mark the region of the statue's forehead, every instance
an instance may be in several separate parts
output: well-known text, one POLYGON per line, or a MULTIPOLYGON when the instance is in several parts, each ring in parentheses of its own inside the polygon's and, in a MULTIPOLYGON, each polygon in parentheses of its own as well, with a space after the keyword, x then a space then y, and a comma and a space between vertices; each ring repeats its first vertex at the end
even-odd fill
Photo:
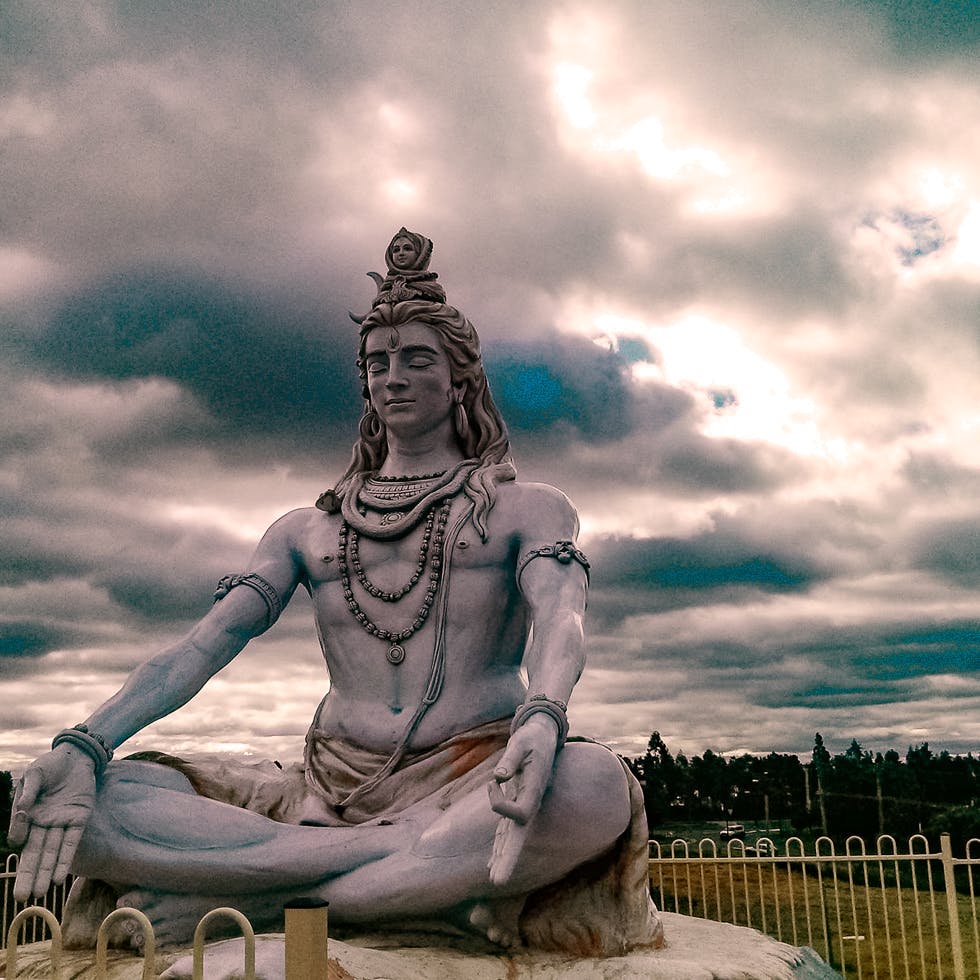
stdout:
POLYGON ((365 354, 388 352, 407 347, 429 347, 439 352, 444 351, 439 333, 434 328, 422 323, 411 321, 397 326, 378 326, 371 329, 365 340, 365 354))

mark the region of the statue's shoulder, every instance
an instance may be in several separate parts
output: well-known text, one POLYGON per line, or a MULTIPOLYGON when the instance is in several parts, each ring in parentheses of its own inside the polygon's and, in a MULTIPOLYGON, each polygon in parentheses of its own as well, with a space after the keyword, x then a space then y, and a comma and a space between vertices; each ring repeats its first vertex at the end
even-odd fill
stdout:
POLYGON ((542 483, 513 481, 499 485, 497 503, 501 511, 501 516, 507 518, 518 530, 549 529, 563 530, 572 537, 577 532, 578 518, 576 509, 566 494, 554 486, 542 483))
POLYGON ((326 515, 314 507, 302 507, 290 511, 278 518, 267 530, 263 540, 270 541, 280 541, 284 544, 290 546, 300 545, 312 531, 323 524, 326 515))

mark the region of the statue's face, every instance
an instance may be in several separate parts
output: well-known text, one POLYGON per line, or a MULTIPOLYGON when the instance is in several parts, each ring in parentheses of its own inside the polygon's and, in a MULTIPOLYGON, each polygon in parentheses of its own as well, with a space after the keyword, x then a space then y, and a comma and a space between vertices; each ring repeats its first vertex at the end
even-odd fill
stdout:
POLYGON ((453 408, 450 365, 436 330, 422 323, 410 322, 396 328, 376 327, 366 337, 364 358, 370 399, 375 411, 389 430, 403 437, 425 434, 446 423, 450 424, 453 408))
POLYGON ((409 239, 403 238, 397 238, 391 247, 392 263, 397 269, 403 269, 411 267, 417 258, 418 252, 415 246, 409 239))

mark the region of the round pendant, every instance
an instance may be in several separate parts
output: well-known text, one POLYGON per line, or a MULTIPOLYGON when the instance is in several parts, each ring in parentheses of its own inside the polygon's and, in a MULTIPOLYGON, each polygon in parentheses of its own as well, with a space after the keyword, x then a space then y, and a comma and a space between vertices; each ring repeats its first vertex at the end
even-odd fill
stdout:
POLYGON ((403 646, 396 643, 389 648, 386 655, 389 662, 394 665, 400 664, 405 659, 405 650, 403 646))

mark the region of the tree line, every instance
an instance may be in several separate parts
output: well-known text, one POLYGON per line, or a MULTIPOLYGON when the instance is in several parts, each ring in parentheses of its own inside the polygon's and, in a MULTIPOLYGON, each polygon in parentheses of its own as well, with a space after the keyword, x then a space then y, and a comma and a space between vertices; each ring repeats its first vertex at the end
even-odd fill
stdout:
POLYGON ((980 757, 934 753, 927 743, 909 747, 903 758, 896 750, 874 753, 864 750, 855 738, 844 752, 832 756, 817 732, 811 756, 806 762, 795 755, 772 752, 765 756, 745 754, 727 758, 707 749, 701 756, 672 755, 659 732, 652 732, 644 755, 624 760, 642 784, 650 831, 666 822, 716 820, 750 821, 762 828, 788 820, 796 831, 811 829, 841 842, 853 834, 870 841, 885 833, 901 840, 922 832, 931 840, 946 831, 961 850, 969 838, 980 836, 980 757))
MULTIPOLYGON (((871 753, 854 740, 844 752, 832 756, 817 732, 810 759, 804 761, 794 754, 743 755, 727 758, 708 749, 698 756, 673 755, 659 733, 654 731, 642 756, 623 760, 641 782, 650 832, 666 822, 725 820, 752 822, 762 829, 788 821, 796 831, 812 830, 842 842, 853 834, 869 841, 886 832, 900 841, 921 832, 934 841, 942 831, 950 833, 955 847, 962 849, 969 838, 980 838, 980 757, 934 753, 927 743, 909 747, 903 759, 897 751, 871 753)), ((0 771, 0 857, 7 851, 6 833, 10 818, 13 784, 10 772, 0 771)))

